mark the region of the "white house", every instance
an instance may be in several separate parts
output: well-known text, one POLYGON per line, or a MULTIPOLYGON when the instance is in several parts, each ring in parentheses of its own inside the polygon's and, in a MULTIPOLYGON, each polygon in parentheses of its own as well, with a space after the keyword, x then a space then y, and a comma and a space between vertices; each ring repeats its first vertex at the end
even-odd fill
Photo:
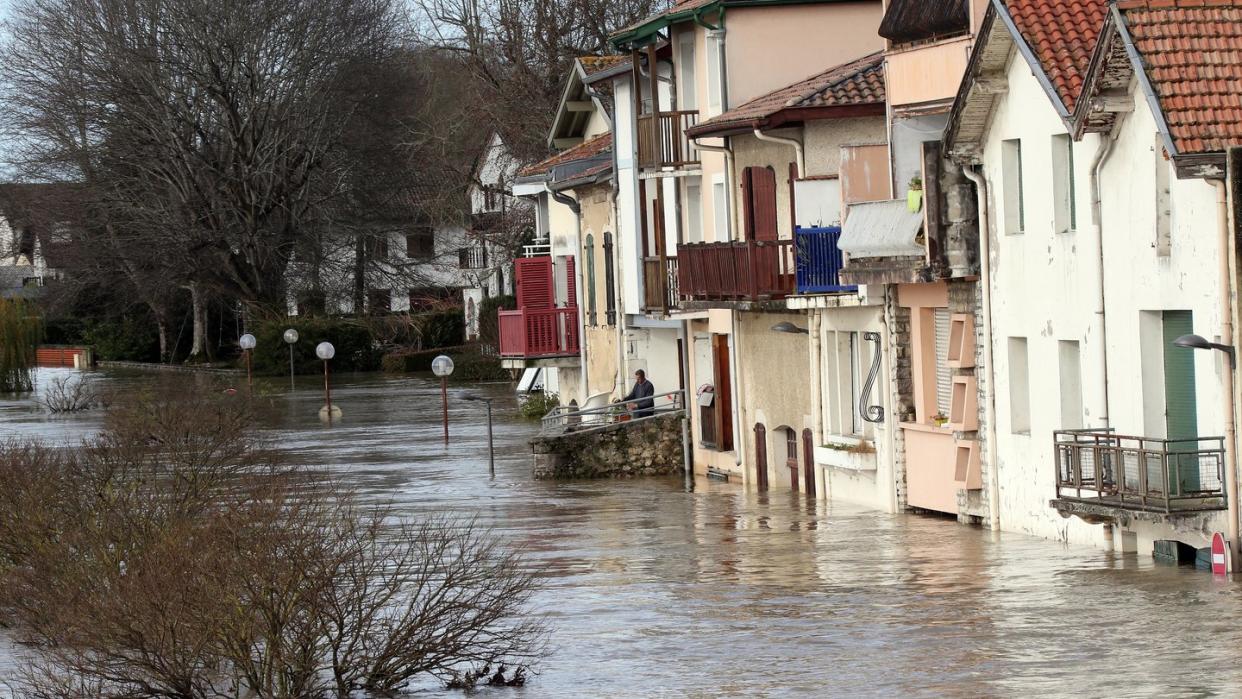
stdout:
POLYGON ((471 212, 469 238, 461 252, 459 262, 463 282, 462 299, 467 339, 478 337, 479 311, 483 299, 513 294, 512 244, 521 231, 513 228, 525 224, 531 203, 512 194, 512 187, 520 165, 512 155, 499 133, 493 133, 476 161, 469 188, 469 196, 471 212))

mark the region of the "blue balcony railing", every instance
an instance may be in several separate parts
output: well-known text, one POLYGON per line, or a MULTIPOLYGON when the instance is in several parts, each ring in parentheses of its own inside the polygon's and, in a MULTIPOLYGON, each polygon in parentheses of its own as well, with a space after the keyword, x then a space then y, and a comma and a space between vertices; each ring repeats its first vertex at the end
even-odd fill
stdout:
POLYGON ((796 279, 797 293, 804 294, 857 292, 857 285, 841 285, 840 274, 843 264, 843 257, 839 246, 841 227, 802 228, 795 229, 796 259, 796 279))

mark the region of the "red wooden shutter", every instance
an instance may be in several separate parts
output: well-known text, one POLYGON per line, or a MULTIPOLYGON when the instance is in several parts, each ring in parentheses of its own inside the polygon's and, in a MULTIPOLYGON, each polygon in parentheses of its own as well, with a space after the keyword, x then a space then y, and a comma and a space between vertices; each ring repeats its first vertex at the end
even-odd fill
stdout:
POLYGON ((550 257, 536 257, 534 258, 521 258, 515 261, 515 270, 516 292, 518 307, 524 309, 545 309, 554 307, 554 290, 552 268, 552 261, 550 257))
POLYGON ((770 167, 754 168, 751 178, 751 190, 754 239, 764 241, 773 241, 778 240, 776 204, 776 180, 774 170, 770 167))
POLYGON ((755 442, 756 482, 759 490, 768 490, 767 452, 766 429, 764 423, 757 423, 754 428, 755 442))
POLYGON ((576 286, 575 257, 567 257, 565 265, 566 283, 567 294, 566 307, 577 307, 576 286))
POLYGON ((744 240, 755 240, 754 215, 752 196, 753 184, 752 186, 753 174, 756 168, 752 167, 745 167, 742 173, 742 181, 741 185, 742 193, 741 199, 743 206, 743 217, 742 215, 744 240))
POLYGON ((796 162, 789 162, 789 178, 788 183, 791 233, 791 237, 798 226, 796 200, 796 183, 798 180, 798 168, 796 162))

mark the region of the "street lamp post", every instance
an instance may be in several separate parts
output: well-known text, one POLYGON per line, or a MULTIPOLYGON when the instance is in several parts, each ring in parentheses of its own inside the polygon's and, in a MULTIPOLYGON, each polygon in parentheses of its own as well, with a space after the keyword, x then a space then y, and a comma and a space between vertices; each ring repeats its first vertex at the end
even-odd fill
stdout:
POLYGON ((493 430, 492 407, 492 398, 472 395, 466 395, 465 400, 485 402, 487 410, 487 428, 489 455, 489 475, 494 477, 495 473, 494 450, 493 430))
POLYGON ((289 328, 284 332, 283 337, 288 346, 289 350, 290 376, 291 390, 295 388, 295 374, 294 351, 294 344, 298 343, 299 335, 297 329, 289 328))
POLYGON ((333 416, 341 414, 340 409, 333 406, 331 401, 329 360, 333 359, 335 352, 334 346, 329 342, 324 341, 318 344, 316 348, 316 356, 323 361, 324 373, 325 406, 321 410, 321 415, 325 416, 330 425, 333 416))
POLYGON ((441 385, 443 412, 443 424, 444 442, 447 446, 449 440, 447 394, 447 379, 452 373, 454 368, 454 364, 451 358, 446 355, 438 355, 432 362, 431 368, 435 376, 439 377, 441 381, 441 385))
POLYGON ((257 341, 254 335, 247 333, 239 337, 239 344, 245 357, 247 377, 248 392, 252 393, 253 389, 252 377, 251 354, 252 350, 256 347, 257 341))

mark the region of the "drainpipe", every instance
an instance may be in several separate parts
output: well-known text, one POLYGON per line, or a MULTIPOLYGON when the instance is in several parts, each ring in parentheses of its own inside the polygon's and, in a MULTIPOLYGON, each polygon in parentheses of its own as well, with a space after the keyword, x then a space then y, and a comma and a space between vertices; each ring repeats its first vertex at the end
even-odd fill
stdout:
POLYGON ((733 409, 735 464, 744 472, 743 463, 743 439, 741 415, 743 405, 745 405, 744 389, 740 380, 741 374, 737 359, 738 354, 737 349, 738 331, 737 310, 730 310, 731 332, 729 340, 731 382, 733 387, 734 400, 733 409))
POLYGON ((968 166, 964 166, 961 171, 976 185, 978 213, 979 217, 980 273, 982 286, 984 357, 987 374, 985 397, 985 418, 988 426, 987 435, 991 460, 989 471, 989 506, 990 526, 993 531, 1000 531, 1000 497, 999 460, 996 421, 996 374, 993 355, 992 300, 990 265, 990 221, 988 205, 988 186, 985 177, 968 166))
MULTIPOLYGON (((587 345, 585 334, 583 295, 583 284, 574 279, 578 340, 579 344, 580 364, 579 406, 584 408, 589 394, 589 375, 587 345)), ((575 215, 575 255, 575 261, 581 248, 581 206, 577 200, 562 193, 553 190, 549 187, 548 192, 555 201, 570 208, 575 215)), ((575 275, 580 274, 579 265, 575 263, 575 275)))
POLYGON ((690 416, 692 408, 690 396, 695 393, 691 390, 689 368, 693 352, 688 321, 682 320, 679 324, 679 334, 681 339, 682 353, 681 381, 684 388, 682 397, 683 405, 683 413, 681 424, 683 447, 683 466, 685 473, 684 485, 688 493, 694 491, 694 471, 692 441, 692 430, 690 422, 690 416))
POLYGON ((816 446, 824 445, 824 427, 821 388, 822 384, 821 371, 821 317, 818 309, 810 309, 808 327, 809 333, 810 375, 811 401, 813 412, 813 432, 816 446))
POLYGON ((1095 312, 1098 336, 1098 348, 1096 353, 1097 375, 1098 382, 1095 413, 1099 428, 1106 429, 1110 427, 1107 336, 1106 319, 1105 260, 1102 218, 1101 172, 1113 149, 1114 141, 1109 135, 1103 134, 1091 170, 1091 188, 1093 224, 1095 229, 1094 241, 1096 249, 1098 284, 1095 312))
POLYGON ((732 203, 734 188, 734 158, 732 150, 727 146, 719 146, 703 144, 696 137, 694 140, 696 148, 703 151, 719 153, 723 154, 725 162, 726 210, 730 218, 728 228, 730 235, 730 240, 734 238, 735 232, 738 228, 735 224, 733 207, 732 203))
MULTIPOLYGON (((1235 405, 1234 389, 1235 359, 1231 353, 1225 363, 1223 408, 1225 420, 1225 486, 1228 511, 1228 537, 1231 549, 1231 570, 1237 570, 1242 561, 1242 547, 1239 541, 1239 510, 1238 503, 1235 405)), ((1220 282, 1220 299, 1222 316, 1220 344, 1233 348, 1233 281, 1231 261, 1234 253, 1231 243, 1227 185, 1224 180, 1210 180, 1217 192, 1218 226, 1218 251, 1220 282)))
POLYGON ((796 163, 798 171, 797 178, 802 178, 806 177, 805 158, 803 143, 800 140, 792 138, 774 136, 762 132, 760 128, 755 127, 752 132, 758 140, 788 145, 792 146, 795 150, 796 163))

